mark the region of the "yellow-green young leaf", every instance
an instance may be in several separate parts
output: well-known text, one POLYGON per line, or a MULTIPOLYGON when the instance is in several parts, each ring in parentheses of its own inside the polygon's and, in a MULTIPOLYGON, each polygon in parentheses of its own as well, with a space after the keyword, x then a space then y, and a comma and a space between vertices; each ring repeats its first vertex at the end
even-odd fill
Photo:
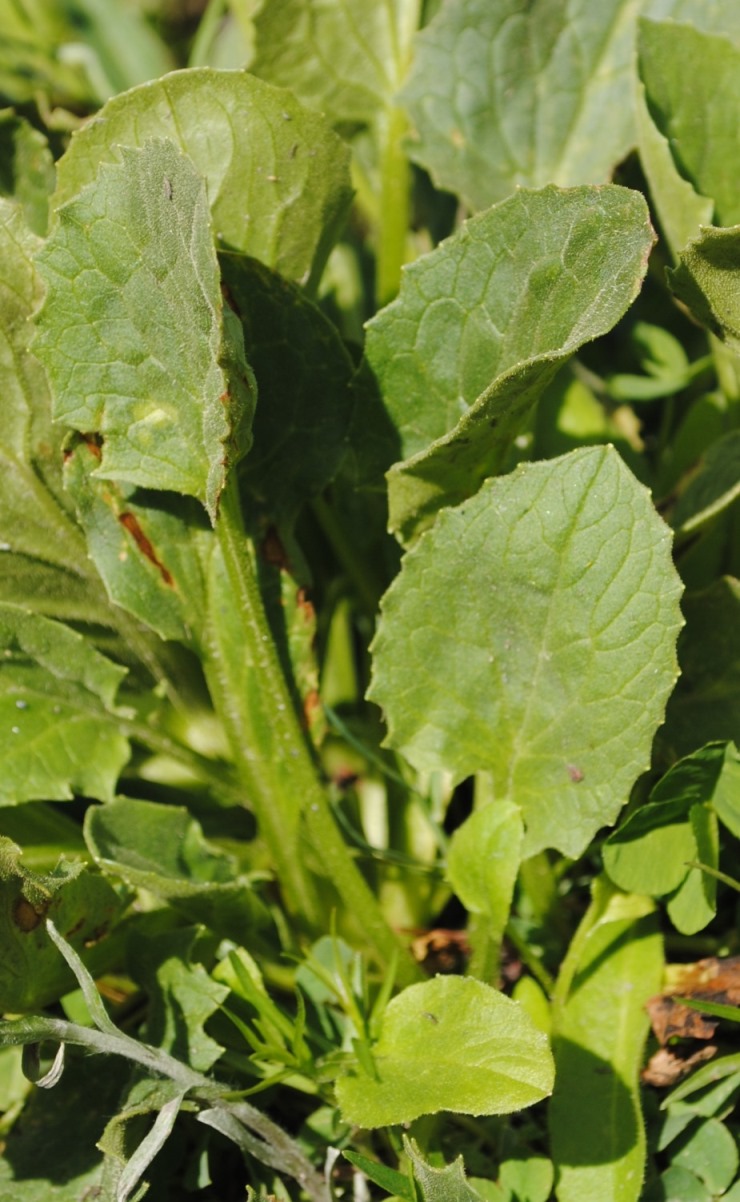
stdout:
POLYGON ((447 857, 447 878, 458 896, 469 912, 487 916, 490 922, 489 937, 497 941, 501 939, 510 911, 514 887, 520 866, 523 831, 522 817, 519 808, 511 801, 503 800, 486 805, 472 814, 453 834, 447 857))
POLYGON ((675 643, 682 621, 679 606, 681 585, 671 561, 670 532, 655 512, 649 496, 609 446, 579 449, 559 459, 521 466, 509 476, 491 480, 467 503, 444 512, 405 557, 402 570, 386 594, 373 651, 372 699, 385 709, 389 740, 418 770, 445 769, 457 780, 481 770, 492 773, 494 794, 520 806, 526 826, 523 856, 550 846, 577 857, 602 825, 613 823, 637 776, 648 766, 652 741, 677 673, 675 643))
POLYGON ((411 152, 443 188, 460 194, 470 208, 481 209, 511 193, 517 185, 538 186, 551 182, 564 186, 605 182, 634 141, 634 121, 630 97, 636 4, 631 0, 603 0, 590 6, 576 0, 449 0, 417 38, 411 75, 401 95, 418 133, 411 152))
POLYGON ((35 351, 46 365, 54 393, 54 418, 83 433, 100 435, 101 461, 95 476, 198 497, 214 522, 227 471, 248 448, 256 392, 244 356, 241 327, 227 306, 222 316, 219 270, 212 237, 205 185, 192 163, 170 141, 149 141, 140 149, 121 147, 119 162, 103 164, 94 182, 59 211, 57 225, 36 258, 48 292, 39 316, 35 351))
POLYGON ((119 773, 129 757, 128 741, 120 731, 120 719, 115 707, 115 694, 127 670, 99 653, 82 635, 63 625, 15 605, 0 604, 0 757, 4 766, 0 782, 0 806, 30 800, 70 800, 75 793, 110 801, 119 773))
POLYGON ((584 343, 608 331, 624 313, 639 290, 654 237, 644 199, 636 192, 610 185, 605 187, 522 191, 467 222, 456 234, 405 270, 399 297, 368 324, 366 355, 400 440, 400 461, 389 474, 390 525, 407 542, 446 504, 454 504, 475 492, 482 480, 498 470, 525 417, 561 365, 584 343))
POLYGON ((172 138, 190 158, 205 181, 215 234, 221 248, 250 254, 294 281, 317 283, 328 253, 344 222, 350 201, 349 150, 321 115, 305 110, 289 91, 275 87, 244 72, 201 68, 177 72, 111 99, 94 119, 72 136, 69 148, 58 162, 57 206, 69 200, 94 179, 102 162, 119 162, 123 146, 140 146, 150 138, 172 138))
POLYGON ((75 986, 74 977, 46 932, 45 920, 48 916, 72 941, 76 949, 83 953, 86 942, 95 942, 102 937, 121 907, 121 902, 111 885, 98 874, 90 872, 81 861, 71 863, 62 859, 52 872, 40 875, 28 870, 21 861, 22 850, 6 838, 0 838, 0 936, 3 952, 0 962, 0 1010, 4 1013, 38 1010, 51 1004, 75 986))
POLYGON ((651 903, 646 898, 615 893, 610 886, 597 879, 592 904, 576 934, 556 988, 553 1043, 556 1065, 556 1085, 549 1111, 551 1149, 556 1169, 556 1195, 559 1202, 636 1202, 641 1197, 645 1159, 645 1136, 639 1098, 639 1074, 649 1021, 643 1004, 660 989, 663 961, 659 924, 651 903))
POLYGON ((392 1000, 384 1012, 381 1035, 372 1049, 375 1077, 358 1063, 355 1075, 343 1076, 337 1083, 337 1097, 344 1120, 367 1128, 412 1121, 417 1117, 445 1110, 476 1115, 509 1113, 535 1103, 552 1092, 553 1066, 547 1036, 537 1029, 521 1006, 479 980, 449 975, 410 986, 392 1000))

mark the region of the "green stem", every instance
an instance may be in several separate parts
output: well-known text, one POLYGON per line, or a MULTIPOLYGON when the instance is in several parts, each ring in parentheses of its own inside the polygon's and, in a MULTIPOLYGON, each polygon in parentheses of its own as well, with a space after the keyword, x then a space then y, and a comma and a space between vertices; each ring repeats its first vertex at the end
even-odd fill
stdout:
MULTIPOLYGON (((305 862, 301 840, 307 834, 323 874, 331 881, 349 912, 361 917, 368 940, 381 964, 387 968, 399 955, 402 944, 387 923, 375 897, 360 872, 337 827, 295 708, 268 622, 242 520, 236 483, 232 478, 222 498, 217 533, 226 578, 218 578, 218 566, 210 574, 210 629, 206 660, 206 674, 216 710, 222 718, 236 764, 291 911, 301 914, 310 930, 326 930, 327 907, 305 862)), ((402 985, 418 978, 418 971, 408 953, 401 954, 397 975, 402 985)))
POLYGON ((400 285, 401 269, 407 258, 407 232, 410 224, 411 192, 411 170, 403 145, 403 140, 407 130, 407 119, 403 110, 390 106, 378 115, 378 139, 380 150, 381 187, 378 241, 376 259, 376 299, 378 308, 395 298, 400 285))

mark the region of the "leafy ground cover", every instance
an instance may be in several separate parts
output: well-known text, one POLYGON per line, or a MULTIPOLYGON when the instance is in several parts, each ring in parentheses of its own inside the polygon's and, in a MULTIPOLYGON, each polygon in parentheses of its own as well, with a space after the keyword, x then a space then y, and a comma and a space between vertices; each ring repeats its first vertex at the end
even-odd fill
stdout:
POLYGON ((740 366, 740 201, 735 160, 740 104, 740 11, 733 0, 470 0, 320 3, 316 0, 212 0, 205 6, 153 0, 0 0, 0 550, 0 1012, 0 1202, 309 1200, 313 1202, 706 1202, 739 1202, 737 852, 740 835, 740 366))

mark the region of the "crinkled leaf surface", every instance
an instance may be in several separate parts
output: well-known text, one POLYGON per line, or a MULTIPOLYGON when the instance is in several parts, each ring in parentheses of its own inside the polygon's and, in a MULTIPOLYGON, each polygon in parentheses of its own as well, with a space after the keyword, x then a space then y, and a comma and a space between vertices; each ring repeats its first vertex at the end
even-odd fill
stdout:
POLYGON ((538 187, 551 182, 564 186, 605 182, 634 142, 634 121, 630 98, 636 3, 632 0, 605 0, 585 6, 581 0, 448 0, 417 38, 413 67, 401 95, 418 133, 411 145, 413 157, 430 171, 440 187, 460 194, 470 207, 478 210, 505 197, 519 185, 538 187))
POLYGON ((672 757, 685 756, 712 741, 725 739, 740 742, 740 583, 731 576, 718 579, 708 589, 687 594, 682 605, 687 622, 677 645, 681 672, 676 688, 668 701, 665 722, 660 737, 672 757))
POLYGON ((192 642, 198 631, 204 607, 204 586, 200 550, 206 555, 211 533, 203 508, 187 498, 140 489, 133 485, 96 478, 95 473, 101 459, 97 443, 81 438, 68 446, 65 462, 65 484, 76 502, 79 521, 87 536, 88 550, 112 601, 128 610, 163 638, 192 642))
POLYGON ((203 1030, 203 1025, 227 997, 229 989, 211 978, 197 958, 198 931, 192 927, 150 936, 137 950, 132 972, 149 993, 150 1007, 143 1039, 163 1049, 193 1068, 208 1071, 224 1050, 203 1030))
POLYGON ((554 1069, 546 1035, 536 1029, 521 1006, 477 979, 446 975, 409 987, 391 1001, 384 1012, 382 1032, 372 1051, 377 1077, 373 1078, 358 1065, 357 1075, 341 1077, 336 1085, 339 1105, 345 1120, 368 1128, 411 1121, 421 1115, 446 1110, 477 1115, 510 1113, 540 1100, 551 1092, 554 1069))
POLYGON ((52 1003, 74 986, 74 978, 46 932, 45 918, 50 917, 61 932, 78 949, 101 938, 120 909, 120 901, 110 884, 96 872, 89 871, 81 862, 71 863, 62 860, 50 874, 38 875, 28 870, 21 862, 22 850, 8 839, 0 838, 0 917, 3 954, 0 960, 0 1013, 38 1010, 52 1003))
POLYGON ((88 808, 85 820, 85 836, 90 852, 104 873, 168 901, 193 921, 199 921, 213 930, 236 939, 244 939, 249 929, 266 916, 248 878, 237 875, 233 859, 210 846, 203 836, 201 828, 184 807, 165 805, 128 798, 121 798, 102 806, 88 808))
POLYGON ((139 146, 152 137, 175 139, 205 180, 216 236, 222 247, 250 254, 292 280, 317 282, 329 251, 344 222, 351 197, 348 166, 349 150, 321 116, 304 109, 289 91, 277 88, 243 71, 223 71, 201 68, 177 72, 111 99, 90 123, 73 135, 70 146, 58 164, 57 205, 69 200, 96 177, 101 162, 121 161, 122 146, 139 146))
POLYGON ((636 1202, 641 1197, 645 1157, 645 1134, 640 1105, 639 1074, 649 1023, 643 1004, 660 989, 663 969, 662 940, 653 904, 643 897, 617 894, 601 880, 596 881, 592 906, 584 921, 591 929, 570 946, 575 963, 566 962, 566 970, 573 973, 565 1003, 555 1011, 556 1088, 548 1111, 553 1158, 558 1167, 558 1202, 636 1202))
POLYGON ((447 769, 458 780, 480 770, 491 772, 496 795, 520 805, 526 825, 524 856, 548 846, 578 856, 601 825, 613 822, 638 774, 648 766, 652 740, 677 674, 675 639, 682 621, 679 608, 680 582, 671 562, 669 533, 645 491, 610 447, 584 448, 556 460, 521 466, 511 475, 489 481, 469 503, 443 512, 404 559, 401 572, 386 594, 375 643, 372 697, 386 712, 389 744, 401 750, 417 769, 447 769))
POLYGON ((645 92, 645 99, 651 119, 659 133, 667 140, 678 172, 697 193, 714 201, 714 220, 721 225, 730 226, 740 221, 740 200, 733 167, 738 116, 740 112, 740 45, 725 37, 705 33, 688 24, 640 19, 638 33, 639 69, 645 92))
POLYGON ((605 187, 522 191, 467 222, 455 235, 405 270, 399 297, 368 324, 366 354, 399 437, 403 459, 389 474, 391 527, 407 538, 443 504, 456 503, 473 493, 482 480, 499 466, 526 414, 564 361, 585 342, 611 329, 638 292, 653 239, 645 200, 636 192, 610 185, 605 187))
MULTIPOLYGON (((678 266, 668 272, 669 283, 674 292, 687 306, 698 320, 724 341, 736 353, 740 352, 740 245, 740 225, 729 228, 706 228, 680 253, 678 266)), ((737 108, 740 114, 740 95, 737 108)), ((737 59, 740 65, 740 48, 737 59)))
POLYGON ((128 741, 119 729, 120 720, 115 707, 115 694, 126 670, 99 653, 83 636, 65 626, 13 605, 0 604, 0 753, 3 763, 0 805, 36 799, 70 800, 74 791, 103 800, 110 799, 119 774, 129 755, 128 741))
POLYGON ((355 395, 350 386, 355 367, 335 327, 301 291, 253 259, 222 254, 221 267, 230 300, 243 323, 250 361, 257 381, 259 399, 253 427, 254 443, 239 472, 242 483, 274 521, 290 523, 304 502, 321 491, 332 480, 347 449, 355 395))
POLYGON ((364 0, 344 0, 339 4, 331 0, 268 0, 260 5, 254 17, 255 37, 255 56, 249 68, 260 76, 289 89, 303 102, 321 109, 335 119, 347 122, 366 122, 393 96, 402 81, 411 37, 417 27, 420 5, 418 0, 393 0, 389 3, 369 4, 364 0))
POLYGON ((36 259, 48 291, 37 321, 36 352, 45 363, 54 389, 54 418, 86 434, 99 434, 102 441, 98 476, 198 497, 214 519, 227 468, 247 448, 255 397, 242 351, 237 370, 227 374, 221 361, 240 354, 228 341, 242 335, 222 322, 218 263, 213 245, 205 186, 191 162, 170 141, 149 141, 142 149, 120 148, 121 161, 103 165, 94 182, 59 211, 57 225, 36 259))

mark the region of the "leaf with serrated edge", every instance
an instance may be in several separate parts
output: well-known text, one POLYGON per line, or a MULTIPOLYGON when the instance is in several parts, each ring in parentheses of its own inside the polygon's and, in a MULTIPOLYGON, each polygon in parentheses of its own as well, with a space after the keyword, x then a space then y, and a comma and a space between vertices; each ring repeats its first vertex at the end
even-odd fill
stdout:
POLYGON ((83 433, 101 435, 101 460, 96 476, 198 497, 214 521, 228 466, 246 449, 255 399, 242 352, 242 380, 235 371, 229 379, 220 362, 226 353, 218 265, 212 239, 205 185, 190 161, 169 141, 149 141, 142 149, 120 148, 122 162, 103 165, 95 181, 59 211, 58 223, 36 259, 48 292, 38 316, 35 352, 45 362, 54 390, 54 418, 83 433))
POLYGON ((403 461, 392 468, 389 477, 390 527, 408 542, 442 505, 455 504, 472 494, 486 476, 495 474, 527 414, 558 369, 584 343, 608 331, 624 313, 639 290, 654 237, 644 199, 636 191, 611 186, 521 191, 470 221, 434 251, 405 270, 399 297, 368 324, 366 354, 401 442, 403 461))
POLYGON ((470 208, 481 209, 511 193, 517 185, 538 186, 551 182, 564 185, 605 182, 634 142, 634 120, 631 106, 625 99, 631 89, 635 7, 633 0, 606 0, 586 7, 578 0, 537 0, 524 6, 519 0, 449 0, 417 38, 413 67, 401 97, 417 129, 417 140, 411 143, 412 156, 430 171, 441 187, 460 194, 470 208))
POLYGON ((57 206, 69 200, 95 178, 101 162, 120 162, 123 146, 141 146, 148 138, 174 138, 205 180, 216 236, 221 247, 250 254, 294 281, 317 283, 327 256, 345 220, 352 195, 349 176, 349 150, 321 115, 305 110, 290 92, 273 86, 245 72, 200 68, 176 72, 111 99, 91 121, 73 135, 67 150, 57 164, 58 180, 54 201, 57 206))
POLYGON ((473 500, 445 512, 404 558, 402 570, 386 594, 373 650, 374 664, 370 695, 386 712, 389 744, 401 750, 418 770, 447 769, 457 781, 480 770, 492 773, 494 793, 521 806, 526 826, 523 856, 550 846, 577 857, 602 824, 613 823, 637 776, 648 766, 652 741, 677 674, 675 643, 682 621, 679 606, 681 585, 671 561, 670 533, 654 509, 646 489, 635 480, 612 447, 582 448, 556 460, 523 465, 510 475, 487 482, 473 500))
POLYGON ((372 1051, 377 1077, 373 1078, 358 1064, 356 1076, 343 1076, 337 1083, 337 1097, 344 1120, 368 1127, 411 1121, 421 1115, 445 1110, 476 1115, 509 1113, 537 1102, 550 1093, 553 1081, 552 1060, 546 1035, 536 1029, 522 1007, 480 980, 444 975, 408 988, 390 1002, 384 1013, 381 1036, 372 1051))
POLYGON ((128 741, 120 732, 114 697, 126 670, 96 651, 83 636, 65 626, 13 605, 0 604, 0 754, 4 766, 0 786, 0 805, 38 799, 69 800, 74 791, 103 800, 111 799, 118 775, 129 757, 128 741))

